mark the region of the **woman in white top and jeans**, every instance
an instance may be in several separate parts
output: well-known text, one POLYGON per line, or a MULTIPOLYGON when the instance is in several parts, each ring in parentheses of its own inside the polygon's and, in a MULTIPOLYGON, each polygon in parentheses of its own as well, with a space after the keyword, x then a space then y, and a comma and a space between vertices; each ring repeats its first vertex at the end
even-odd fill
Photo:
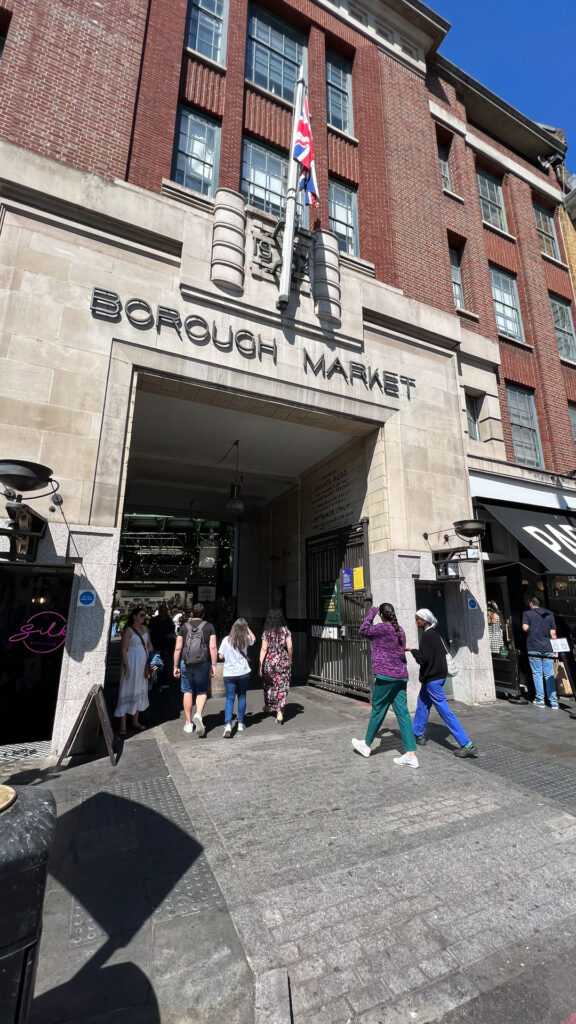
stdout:
POLYGON ((238 698, 237 716, 238 720, 238 731, 243 731, 245 727, 246 692, 250 682, 251 670, 246 656, 248 647, 254 643, 255 637, 244 618, 239 618, 234 623, 228 636, 223 639, 218 652, 220 660, 224 660, 223 677, 226 693, 224 738, 230 738, 232 733, 232 720, 235 698, 238 698))

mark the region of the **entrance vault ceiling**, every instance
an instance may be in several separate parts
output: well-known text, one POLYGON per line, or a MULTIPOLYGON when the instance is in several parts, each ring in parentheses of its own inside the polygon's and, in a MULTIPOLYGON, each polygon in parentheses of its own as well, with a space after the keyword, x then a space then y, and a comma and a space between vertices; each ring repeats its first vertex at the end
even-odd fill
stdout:
POLYGON ((347 443, 352 437, 372 432, 375 425, 323 416, 308 409, 301 410, 206 388, 199 388, 170 378, 143 376, 136 394, 124 511, 174 515, 222 520, 235 518, 225 507, 236 472, 236 452, 233 443, 239 439, 239 473, 242 478, 240 491, 247 512, 267 504, 295 486, 300 475, 347 443))

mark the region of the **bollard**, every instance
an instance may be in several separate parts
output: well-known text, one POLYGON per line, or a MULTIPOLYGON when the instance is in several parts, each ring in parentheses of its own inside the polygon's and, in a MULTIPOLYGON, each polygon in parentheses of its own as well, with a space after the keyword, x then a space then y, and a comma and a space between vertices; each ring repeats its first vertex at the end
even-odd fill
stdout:
POLYGON ((49 853, 55 829, 56 807, 52 794, 46 791, 0 786, 0 1021, 4 1024, 27 1024, 31 1007, 42 926, 42 913, 47 874, 49 853))

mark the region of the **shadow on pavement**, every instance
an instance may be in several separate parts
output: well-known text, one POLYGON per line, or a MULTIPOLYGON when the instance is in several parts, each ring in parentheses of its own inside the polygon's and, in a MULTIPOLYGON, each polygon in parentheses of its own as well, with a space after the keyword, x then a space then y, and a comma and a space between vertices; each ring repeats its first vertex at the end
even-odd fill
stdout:
MULTIPOLYGON (((59 818, 49 871, 73 897, 68 943, 76 961, 83 947, 89 957, 73 977, 43 993, 34 1000, 32 1024, 55 1024, 60 1021, 88 1020, 99 1014, 114 1013, 114 1022, 159 1024, 160 1015, 154 990, 145 970, 129 961, 130 953, 126 953, 127 961, 106 966, 108 961, 130 943, 141 928, 162 904, 202 852, 200 844, 164 816, 136 801, 101 791, 59 818), (94 943, 100 939, 102 943, 94 954, 94 943)), ((66 948, 46 952, 59 967, 59 974, 66 966, 66 948)), ((69 901, 61 890, 61 907, 52 907, 52 911, 66 913, 69 901)))

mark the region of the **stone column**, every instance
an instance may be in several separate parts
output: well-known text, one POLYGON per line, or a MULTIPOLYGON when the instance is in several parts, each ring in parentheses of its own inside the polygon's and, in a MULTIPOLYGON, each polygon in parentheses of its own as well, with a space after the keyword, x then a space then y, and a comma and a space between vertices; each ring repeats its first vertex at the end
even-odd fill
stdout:
POLYGON ((228 189, 218 189, 215 197, 211 268, 211 279, 214 284, 225 289, 242 293, 244 286, 244 275, 246 232, 245 198, 240 194, 228 189))
POLYGON ((316 230, 314 234, 314 271, 313 275, 314 287, 315 312, 319 319, 336 328, 341 327, 341 307, 340 262, 337 238, 331 231, 316 230))

